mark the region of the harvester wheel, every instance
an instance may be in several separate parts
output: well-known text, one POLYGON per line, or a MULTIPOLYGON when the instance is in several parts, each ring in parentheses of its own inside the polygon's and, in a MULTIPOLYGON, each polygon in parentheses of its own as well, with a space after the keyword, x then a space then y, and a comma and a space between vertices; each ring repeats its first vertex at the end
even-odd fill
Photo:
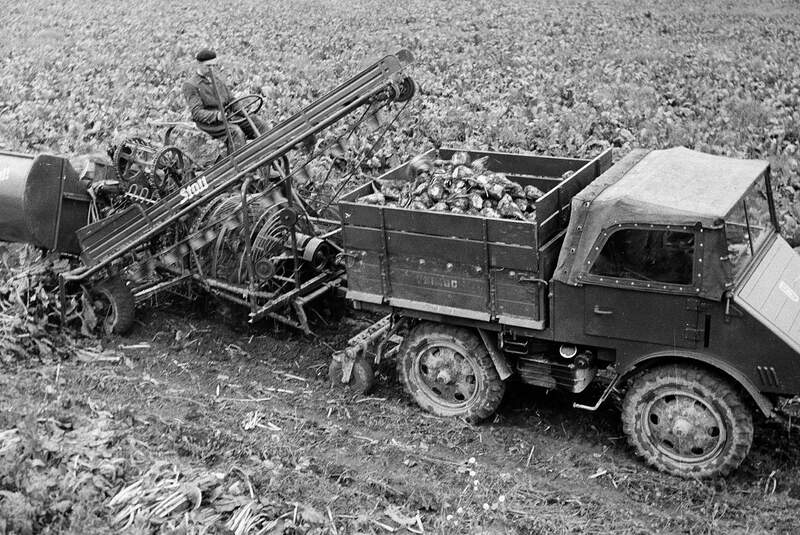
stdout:
POLYGON ((622 414, 623 429, 629 442, 647 463, 662 471, 678 476, 696 478, 723 476, 739 466, 749 451, 753 437, 752 416, 739 394, 728 381, 706 370, 691 365, 669 365, 651 369, 636 377, 625 395, 622 414))
POLYGON ((113 157, 113 163, 117 176, 120 181, 125 183, 138 182, 145 177, 145 172, 142 166, 136 159, 139 148, 148 145, 144 139, 136 137, 124 139, 116 148, 113 157))
POLYGON ((398 375, 408 392, 423 409, 440 416, 461 417, 473 422, 483 420, 491 416, 499 406, 505 392, 505 385, 499 376, 484 344, 475 332, 465 328, 429 322, 423 322, 416 326, 404 339, 399 350, 397 362, 398 375))
POLYGON ((186 170, 184 154, 182 150, 175 146, 166 146, 155 153, 153 160, 151 175, 151 184, 164 196, 172 192, 181 187, 184 180, 184 174, 186 170))
POLYGON ((122 278, 115 276, 101 282, 92 287, 91 291, 94 302, 95 311, 105 333, 110 334, 126 334, 132 328, 135 317, 135 301, 132 292, 126 285, 122 278))
MULTIPOLYGON (((375 381, 375 377, 373 367, 363 356, 359 356, 354 363, 350 379, 346 386, 355 392, 362 394, 366 394, 374 387, 375 381)), ((332 358, 329 368, 329 379, 332 385, 336 387, 344 385, 342 384, 343 365, 341 361, 332 358)))
POLYGON ((416 90, 416 86, 412 78, 408 77, 404 77, 398 86, 397 92, 397 96, 395 98, 395 102, 403 102, 407 101, 412 98, 416 90))

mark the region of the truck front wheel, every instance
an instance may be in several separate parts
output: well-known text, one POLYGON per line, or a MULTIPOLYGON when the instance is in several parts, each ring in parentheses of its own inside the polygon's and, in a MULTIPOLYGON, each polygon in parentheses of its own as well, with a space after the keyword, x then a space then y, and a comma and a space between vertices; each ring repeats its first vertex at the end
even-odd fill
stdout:
POLYGON ((622 413, 623 428, 629 442, 646 462, 664 472, 684 477, 705 477, 724 476, 739 466, 749 451, 753 436, 752 416, 736 390, 725 380, 715 374, 694 366, 686 365, 668 365, 651 369, 634 379, 625 396, 622 413))
POLYGON ((461 417, 473 422, 485 419, 492 415, 501 403, 505 388, 481 339, 470 329, 428 322, 424 322, 416 326, 405 338, 400 348, 397 363, 398 375, 408 392, 423 409, 440 416, 461 417))

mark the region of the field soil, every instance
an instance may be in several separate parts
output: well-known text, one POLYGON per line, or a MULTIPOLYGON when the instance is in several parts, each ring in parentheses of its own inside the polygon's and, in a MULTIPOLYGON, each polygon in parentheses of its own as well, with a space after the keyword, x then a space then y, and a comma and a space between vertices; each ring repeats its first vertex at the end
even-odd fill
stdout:
POLYGON ((654 472, 637 461, 622 435, 617 410, 607 406, 594 413, 571 409, 571 397, 513 384, 495 419, 477 426, 420 412, 397 383, 391 362, 380 368, 376 389, 366 396, 330 386, 327 375, 331 346, 338 346, 373 318, 350 315, 329 326, 317 322, 319 337, 309 338, 270 325, 244 332, 221 325, 216 317, 167 306, 144 314, 132 335, 105 339, 78 360, 43 366, 20 366, 0 374, 0 429, 17 429, 18 441, 7 440, 0 470, 3 500, 0 505, 9 532, 53 531, 105 533, 121 526, 134 533, 182 529, 194 533, 210 526, 222 534, 235 506, 254 501, 266 522, 279 519, 268 533, 793 533, 798 527, 796 513, 799 501, 797 436, 774 424, 758 423, 753 450, 741 468, 726 480, 688 481, 654 472), (186 484, 216 477, 221 496, 205 499, 194 511, 189 498, 174 512, 156 521, 118 515, 120 508, 109 504, 120 490, 142 479, 161 500, 169 496, 146 476, 164 472, 186 484), (216 524, 207 521, 213 512, 221 516, 216 524))

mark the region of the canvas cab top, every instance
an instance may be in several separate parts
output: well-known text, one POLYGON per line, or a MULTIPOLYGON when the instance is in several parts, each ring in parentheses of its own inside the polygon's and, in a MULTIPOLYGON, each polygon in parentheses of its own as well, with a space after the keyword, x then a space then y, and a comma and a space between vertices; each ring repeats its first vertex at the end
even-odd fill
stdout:
MULTIPOLYGON (((606 242, 615 231, 627 229, 662 229, 665 239, 685 240, 696 258, 695 279, 682 285, 681 291, 691 292, 702 297, 717 299, 741 277, 756 251, 777 228, 769 182, 769 162, 760 160, 746 160, 706 154, 681 147, 664 150, 634 150, 573 198, 570 223, 566 233, 554 279, 574 286, 591 277, 591 269, 606 242), (729 262, 724 262, 725 250, 729 253, 729 262)), ((662 291, 674 291, 672 286, 663 286, 662 291)))

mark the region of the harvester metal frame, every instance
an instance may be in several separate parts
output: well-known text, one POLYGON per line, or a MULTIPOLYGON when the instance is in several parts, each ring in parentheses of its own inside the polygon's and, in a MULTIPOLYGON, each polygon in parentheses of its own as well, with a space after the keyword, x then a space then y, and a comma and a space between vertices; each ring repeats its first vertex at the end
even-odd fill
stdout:
POLYGON ((344 274, 343 266, 335 265, 304 281, 298 276, 300 260, 297 244, 297 220, 300 216, 315 229, 328 226, 318 234, 326 239, 340 233, 339 222, 318 217, 294 191, 293 178, 315 155, 292 171, 285 165, 272 165, 278 162, 288 162, 287 153, 318 133, 346 117, 359 108, 407 101, 413 94, 414 82, 402 73, 403 66, 413 60, 410 52, 402 50, 395 54, 386 56, 307 107, 214 164, 178 190, 147 206, 135 203, 116 214, 83 227, 77 231, 83 265, 61 275, 60 285, 62 297, 67 284, 73 282, 86 283, 89 279, 110 277, 142 260, 136 256, 146 251, 152 241, 186 219, 192 211, 231 191, 239 183, 240 216, 236 224, 245 244, 244 260, 247 274, 246 284, 237 284, 207 276, 195 252, 197 244, 204 245, 202 232, 191 232, 178 243, 155 253, 147 252, 149 267, 164 275, 166 279, 136 291, 136 299, 145 299, 159 292, 190 281, 225 299, 249 308, 250 322, 269 317, 310 333, 304 308, 305 304, 341 284, 344 274), (251 246, 249 206, 254 200, 281 187, 286 198, 286 209, 281 212, 282 221, 290 230, 293 271, 291 284, 274 293, 259 291, 256 287, 251 246), (281 175, 259 192, 249 193, 255 171, 271 167, 276 167, 281 175), (177 266, 169 260, 176 256, 189 258, 177 266), (294 313, 295 318, 280 312, 287 307, 294 313))

